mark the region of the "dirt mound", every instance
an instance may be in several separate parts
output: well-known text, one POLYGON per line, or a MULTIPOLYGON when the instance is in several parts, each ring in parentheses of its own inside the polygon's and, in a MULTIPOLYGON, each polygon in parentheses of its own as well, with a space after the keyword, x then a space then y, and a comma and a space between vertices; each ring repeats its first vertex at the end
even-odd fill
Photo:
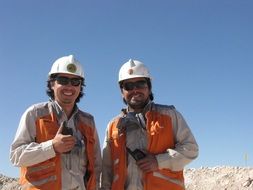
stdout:
POLYGON ((185 179, 186 189, 189 190, 241 190, 248 189, 253 190, 253 168, 237 167, 227 167, 223 166, 221 167, 202 167, 199 169, 188 169, 184 171, 185 175, 185 179))
POLYGON ((17 181, 19 179, 13 178, 12 178, 5 176, 1 174, 0 175, 0 190, 18 190, 20 189, 17 181))
MULTIPOLYGON (((237 167, 229 167, 221 166, 219 167, 202 167, 198 169, 186 169, 184 172, 185 176, 185 180, 186 190, 247 190, 253 190, 253 168, 237 167)), ((19 186, 17 182, 18 179, 14 178, 10 178, 0 174, 0 190, 18 190, 19 186)))

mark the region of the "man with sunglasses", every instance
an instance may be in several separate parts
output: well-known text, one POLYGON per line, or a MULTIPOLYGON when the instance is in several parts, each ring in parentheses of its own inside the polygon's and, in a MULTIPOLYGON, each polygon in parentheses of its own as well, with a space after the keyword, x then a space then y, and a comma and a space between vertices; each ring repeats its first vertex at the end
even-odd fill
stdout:
POLYGON ((152 91, 151 78, 148 69, 142 62, 131 59, 121 67, 119 74, 119 85, 124 103, 128 106, 121 113, 110 121, 107 127, 103 150, 102 185, 103 190, 181 190, 185 189, 184 185, 183 168, 198 156, 198 146, 192 133, 182 115, 176 110, 174 106, 160 105, 153 102, 154 97, 152 91))
POLYGON ((22 117, 14 140, 11 146, 10 160, 15 166, 19 166, 21 169, 20 183, 23 189, 32 190, 38 189, 39 190, 95 190, 99 189, 99 181, 101 170, 101 152, 97 133, 93 116, 88 113, 82 111, 78 108, 77 104, 83 96, 83 89, 85 85, 84 71, 80 63, 75 59, 73 55, 69 55, 60 58, 55 61, 48 75, 47 88, 47 93, 50 98, 48 102, 41 103, 33 105, 25 111, 22 117))

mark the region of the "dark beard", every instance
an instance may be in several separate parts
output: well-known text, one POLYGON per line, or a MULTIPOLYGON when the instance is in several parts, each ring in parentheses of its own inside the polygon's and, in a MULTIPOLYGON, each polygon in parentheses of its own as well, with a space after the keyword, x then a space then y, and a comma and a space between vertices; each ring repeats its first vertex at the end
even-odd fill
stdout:
POLYGON ((149 98, 147 98, 146 101, 142 102, 138 102, 137 104, 135 103, 132 104, 131 101, 127 102, 126 102, 130 108, 134 109, 132 110, 137 110, 144 109, 144 107, 148 104, 149 100, 149 98))

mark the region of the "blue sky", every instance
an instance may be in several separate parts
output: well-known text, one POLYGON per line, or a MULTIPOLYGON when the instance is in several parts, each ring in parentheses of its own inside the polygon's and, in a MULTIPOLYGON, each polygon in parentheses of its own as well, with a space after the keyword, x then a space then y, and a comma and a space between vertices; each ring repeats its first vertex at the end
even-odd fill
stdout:
POLYGON ((200 156, 187 167, 216 166, 220 165, 241 166, 252 166, 253 162, 253 103, 252 99, 253 95, 252 85, 253 79, 253 0, 180 0, 176 1, 168 0, 130 0, 126 1, 118 0, 97 1, 75 0, 71 1, 57 0, 52 1, 48 0, 39 1, 31 0, 14 1, 8 0, 0 0, 0 37, 1 91, 0 95, 1 103, 0 109, 1 125, 0 150, 0 173, 14 177, 18 176, 18 168, 13 167, 9 160, 9 148, 14 136, 21 116, 27 107, 35 103, 49 100, 45 92, 47 75, 53 62, 59 57, 72 54, 84 65, 86 81, 85 95, 79 104, 80 108, 94 115, 101 143, 103 143, 106 126, 109 120, 119 113, 120 109, 124 106, 117 83, 118 72, 121 65, 131 58, 140 60, 148 66, 153 77, 153 91, 156 102, 162 104, 172 104, 183 114, 196 138, 200 148, 200 156), (243 156, 247 153, 248 157, 247 164, 243 156))

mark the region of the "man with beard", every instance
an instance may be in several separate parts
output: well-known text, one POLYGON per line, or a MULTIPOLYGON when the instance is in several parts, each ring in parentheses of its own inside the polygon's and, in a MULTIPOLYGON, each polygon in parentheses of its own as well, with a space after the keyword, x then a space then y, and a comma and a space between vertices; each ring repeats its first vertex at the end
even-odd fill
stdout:
POLYGON ((30 190, 95 190, 99 188, 99 181, 101 170, 101 152, 97 133, 93 116, 80 110, 77 105, 83 95, 83 89, 85 85, 84 71, 80 63, 72 55, 59 58, 53 64, 48 76, 47 87, 47 93, 50 98, 49 101, 33 105, 26 110, 22 117, 14 140, 11 146, 10 160, 16 166, 21 167, 20 183, 23 189, 30 190))
POLYGON ((183 170, 186 164, 188 164, 198 156, 198 146, 192 133, 182 115, 176 110, 174 106, 160 105, 153 102, 154 97, 152 92, 151 77, 147 67, 140 61, 131 59, 121 67, 119 74, 119 85, 124 102, 127 106, 121 113, 110 121, 107 127, 103 150, 102 183, 102 189, 107 190, 181 190, 185 189, 184 184, 183 170))

